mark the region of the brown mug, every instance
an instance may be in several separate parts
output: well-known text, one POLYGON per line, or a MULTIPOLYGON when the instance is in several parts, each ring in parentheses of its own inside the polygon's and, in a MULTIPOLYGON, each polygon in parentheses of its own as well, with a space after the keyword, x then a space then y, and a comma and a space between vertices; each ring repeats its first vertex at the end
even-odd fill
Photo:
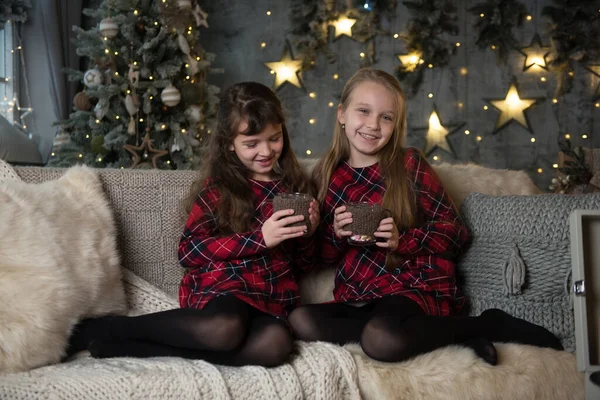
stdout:
POLYGON ((304 220, 287 225, 293 227, 305 225, 309 228, 311 223, 310 220, 309 210, 310 204, 313 198, 310 194, 304 193, 299 193, 282 193, 275 196, 272 201, 273 205, 273 212, 288 209, 294 209, 294 215, 304 215, 304 220))
POLYGON ((344 226, 344 230, 353 232, 348 239, 348 243, 361 246, 368 245, 373 245, 377 239, 374 234, 377 230, 382 219, 391 216, 391 212, 383 207, 379 204, 364 202, 351 202, 346 204, 346 211, 351 212, 353 222, 344 226))

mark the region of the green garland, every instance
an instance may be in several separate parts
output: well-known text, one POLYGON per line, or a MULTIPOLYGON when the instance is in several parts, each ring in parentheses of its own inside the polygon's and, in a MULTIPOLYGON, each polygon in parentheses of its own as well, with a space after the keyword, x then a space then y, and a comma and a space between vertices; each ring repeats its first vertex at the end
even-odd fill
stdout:
POLYGON ((600 6, 597 0, 553 0, 555 6, 546 6, 542 11, 542 15, 551 21, 550 31, 551 35, 552 57, 549 65, 552 71, 556 73, 558 78, 558 85, 555 96, 556 97, 570 91, 572 87, 573 75, 568 73, 573 71, 575 62, 585 63, 591 61, 600 59, 600 13, 600 6))
POLYGON ((569 140, 565 140, 563 141, 559 141, 559 147, 565 156, 564 166, 557 169, 565 176, 553 179, 549 189, 558 193, 563 193, 572 191, 574 187, 588 185, 593 175, 593 173, 587 165, 584 150, 579 146, 574 148, 569 140))
POLYGON ((4 28, 5 22, 11 19, 17 22, 25 22, 27 19, 27 12, 32 6, 30 0, 0 0, 0 30, 4 28))
POLYGON ((401 65, 396 68, 396 74, 399 80, 406 84, 406 92, 409 97, 414 95, 422 83, 425 70, 429 68, 430 64, 437 68, 446 66, 456 51, 456 45, 442 38, 443 34, 458 35, 457 16, 457 10, 453 1, 449 0, 416 0, 402 2, 410 11, 414 17, 408 21, 407 27, 408 33, 402 37, 407 41, 406 46, 408 53, 418 53, 423 61, 416 65, 401 65))
MULTIPOLYGON (((352 38, 362 43, 366 43, 378 35, 389 35, 389 33, 381 28, 381 14, 394 15, 397 0, 371 0, 372 10, 368 12, 360 11, 359 7, 350 6, 343 10, 336 9, 336 0, 291 0, 289 18, 291 26, 289 33, 292 44, 303 61, 302 69, 307 70, 315 65, 319 54, 324 54, 330 64, 337 62, 337 55, 329 48, 329 25, 343 15, 357 20, 352 29, 352 38)), ((367 46, 362 66, 372 65, 375 61, 374 45, 370 42, 367 46)))
POLYGON ((476 17, 475 29, 478 33, 476 44, 481 50, 492 48, 496 50, 498 60, 505 64, 507 61, 510 51, 520 47, 520 43, 514 36, 512 31, 514 27, 521 27, 528 13, 524 4, 517 0, 486 0, 468 9, 468 11, 476 17))

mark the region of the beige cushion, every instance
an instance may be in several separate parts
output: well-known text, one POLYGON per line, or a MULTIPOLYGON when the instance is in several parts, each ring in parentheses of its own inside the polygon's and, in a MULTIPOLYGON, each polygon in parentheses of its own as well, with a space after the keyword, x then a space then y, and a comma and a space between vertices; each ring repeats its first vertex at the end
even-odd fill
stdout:
POLYGON ((38 184, 30 184, 17 180, 8 180, 0 184, 0 288, 0 372, 21 371, 60 361, 73 326, 80 318, 124 311, 126 307, 116 242, 116 230, 112 214, 96 172, 86 167, 74 167, 66 172, 60 179, 38 184))

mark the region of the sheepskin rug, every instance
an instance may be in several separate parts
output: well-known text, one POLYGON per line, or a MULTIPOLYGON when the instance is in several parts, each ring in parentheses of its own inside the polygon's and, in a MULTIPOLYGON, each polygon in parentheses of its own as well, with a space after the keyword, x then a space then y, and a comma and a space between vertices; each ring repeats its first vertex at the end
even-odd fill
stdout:
POLYGON ((359 388, 364 399, 369 400, 519 400, 543 399, 548 400, 580 400, 585 398, 584 375, 577 371, 575 355, 567 352, 545 349, 524 345, 496 343, 499 358, 497 366, 492 366, 477 357, 473 351, 457 346, 448 346, 401 363, 384 363, 372 360, 364 354, 357 343, 344 346, 351 352, 357 363, 359 378, 359 388))
POLYGON ((488 168, 473 164, 452 164, 442 163, 433 167, 442 182, 448 194, 458 208, 460 207, 465 198, 471 193, 475 192, 494 196, 509 195, 533 195, 542 193, 525 171, 488 168))
POLYGON ((57 362, 63 357, 73 325, 84 317, 125 312, 126 306, 116 242, 116 229, 109 204, 105 197, 98 175, 88 167, 72 167, 60 179, 39 184, 30 184, 15 180, 7 180, 0 184, 0 288, 0 372, 17 372, 57 362))

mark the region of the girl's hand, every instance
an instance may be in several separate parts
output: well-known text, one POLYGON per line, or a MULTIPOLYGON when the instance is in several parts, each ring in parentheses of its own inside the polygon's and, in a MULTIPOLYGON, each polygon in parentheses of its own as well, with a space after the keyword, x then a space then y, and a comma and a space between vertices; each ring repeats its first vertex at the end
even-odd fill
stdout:
POLYGON ((310 202, 309 211, 310 227, 308 231, 307 236, 311 236, 316 230, 320 222, 320 207, 318 202, 314 199, 310 202))
POLYGON ((305 225, 294 227, 286 227, 290 224, 302 221, 305 217, 302 215, 292 215, 295 211, 292 209, 276 211, 274 214, 263 223, 262 230, 264 240, 267 247, 271 249, 275 247, 285 240, 302 236, 307 230, 307 226, 305 225))
POLYGON ((392 217, 382 219, 377 230, 374 234, 376 237, 381 238, 388 239, 384 242, 375 242, 378 247, 386 248, 391 251, 396 249, 398 247, 399 239, 399 232, 395 223, 392 217))
POLYGON ((334 210, 334 221, 333 226, 335 235, 339 238, 347 237, 352 235, 352 232, 343 229, 345 226, 352 222, 352 214, 346 211, 346 206, 340 206, 334 210))

